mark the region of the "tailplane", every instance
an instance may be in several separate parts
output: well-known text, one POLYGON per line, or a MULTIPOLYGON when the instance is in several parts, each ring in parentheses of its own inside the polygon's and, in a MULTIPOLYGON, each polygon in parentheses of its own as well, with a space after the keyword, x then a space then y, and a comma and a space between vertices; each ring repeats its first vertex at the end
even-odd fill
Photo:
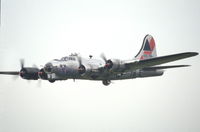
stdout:
POLYGON ((142 46, 140 50, 136 56, 134 57, 138 60, 143 60, 152 58, 157 57, 156 46, 154 39, 151 35, 146 35, 144 38, 142 46))

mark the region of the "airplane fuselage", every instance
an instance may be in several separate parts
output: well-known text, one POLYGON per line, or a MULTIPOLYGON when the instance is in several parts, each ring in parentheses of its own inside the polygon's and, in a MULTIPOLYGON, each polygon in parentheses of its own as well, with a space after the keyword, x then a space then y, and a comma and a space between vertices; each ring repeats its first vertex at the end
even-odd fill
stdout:
MULTIPOLYGON (((108 70, 110 71, 105 70, 104 72, 99 72, 97 69, 105 65, 105 63, 103 60, 90 58, 88 59, 82 58, 82 63, 85 67, 86 68, 86 72, 82 74, 79 73, 78 68, 79 70, 79 65, 77 59, 79 58, 76 56, 66 56, 68 57, 64 57, 61 59, 56 59, 47 63, 45 66, 46 70, 45 69, 46 74, 47 72, 48 80, 60 80, 75 79, 94 80, 114 80, 131 79, 139 77, 146 77, 155 76, 159 76, 163 75, 163 70, 144 70, 142 69, 124 72, 122 73, 123 68, 119 70, 121 71, 120 72, 116 71, 112 71, 112 69, 108 70), (47 66, 51 66, 51 70, 48 71, 46 67, 49 67, 47 66)), ((118 60, 121 62, 122 67, 123 65, 123 61, 118 60)), ((115 60, 117 59, 112 59, 115 60)))

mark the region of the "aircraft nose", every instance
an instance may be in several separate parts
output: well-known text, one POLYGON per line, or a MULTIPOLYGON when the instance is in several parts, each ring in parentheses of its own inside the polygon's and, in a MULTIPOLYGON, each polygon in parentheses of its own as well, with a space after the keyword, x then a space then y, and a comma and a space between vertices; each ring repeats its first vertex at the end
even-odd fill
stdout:
POLYGON ((53 66, 52 63, 47 63, 44 68, 44 71, 48 73, 51 73, 52 71, 53 66))

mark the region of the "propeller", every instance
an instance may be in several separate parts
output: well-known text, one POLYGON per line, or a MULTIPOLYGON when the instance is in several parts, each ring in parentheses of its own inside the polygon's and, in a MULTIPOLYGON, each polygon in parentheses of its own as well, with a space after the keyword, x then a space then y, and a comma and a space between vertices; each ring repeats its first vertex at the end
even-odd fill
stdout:
POLYGON ((104 53, 103 53, 99 56, 106 62, 107 61, 106 57, 104 53))
POLYGON ((79 55, 78 57, 78 63, 79 65, 78 70, 79 74, 82 74, 86 72, 86 68, 85 67, 82 63, 82 59, 79 55))
MULTIPOLYGON (((32 80, 38 80, 40 76, 40 79, 44 79, 45 81, 47 78, 47 74, 45 73, 43 67, 41 70, 35 65, 34 65, 31 67, 25 67, 25 63, 24 59, 21 59, 19 60, 20 64, 20 68, 22 68, 18 71, 0 71, 0 74, 7 75, 14 75, 12 79, 15 80, 20 76, 21 77, 24 79, 26 79, 29 83, 32 80)), ((39 80, 38 83, 38 85, 36 86, 41 87, 41 80, 39 80)))
POLYGON ((37 85, 37 87, 41 88, 42 86, 42 80, 40 80, 42 79, 38 80, 37 85))
POLYGON ((24 67, 24 62, 25 64, 24 59, 20 59, 20 66, 21 68, 19 72, 18 73, 19 76, 18 76, 14 78, 13 79, 17 80, 15 79, 19 78, 20 75, 23 79, 23 74, 26 72, 23 71, 24 67))
POLYGON ((23 78, 25 74, 26 71, 25 71, 24 67, 25 63, 24 59, 20 59, 20 65, 21 69, 19 73, 19 75, 23 78))
POLYGON ((99 56, 105 61, 105 65, 104 68, 107 69, 111 69, 113 65, 113 63, 111 59, 107 59, 104 53, 103 53, 99 56))
POLYGON ((78 58, 78 63, 80 67, 82 64, 82 59, 79 55, 78 58))
POLYGON ((20 59, 20 65, 22 70, 24 67, 24 62, 25 64, 24 59, 20 59))

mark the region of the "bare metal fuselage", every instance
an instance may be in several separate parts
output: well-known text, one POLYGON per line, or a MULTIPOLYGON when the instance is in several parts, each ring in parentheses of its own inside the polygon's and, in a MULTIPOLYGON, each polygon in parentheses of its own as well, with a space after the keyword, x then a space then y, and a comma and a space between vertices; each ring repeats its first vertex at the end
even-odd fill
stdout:
POLYGON ((87 72, 81 75, 77 72, 77 70, 79 66, 76 60, 78 58, 76 57, 71 57, 75 59, 66 60, 64 59, 58 60, 54 60, 50 62, 53 66, 52 72, 50 73, 48 73, 48 79, 60 80, 75 79, 94 80, 121 80, 126 79, 141 78, 146 77, 159 76, 163 75, 163 70, 147 70, 141 69, 130 71, 126 71, 122 72, 123 70, 119 72, 111 71, 106 71, 106 70, 103 72, 96 71, 94 70, 105 65, 104 62, 105 61, 89 58, 91 59, 86 59, 82 58, 82 64, 86 66, 87 72))

